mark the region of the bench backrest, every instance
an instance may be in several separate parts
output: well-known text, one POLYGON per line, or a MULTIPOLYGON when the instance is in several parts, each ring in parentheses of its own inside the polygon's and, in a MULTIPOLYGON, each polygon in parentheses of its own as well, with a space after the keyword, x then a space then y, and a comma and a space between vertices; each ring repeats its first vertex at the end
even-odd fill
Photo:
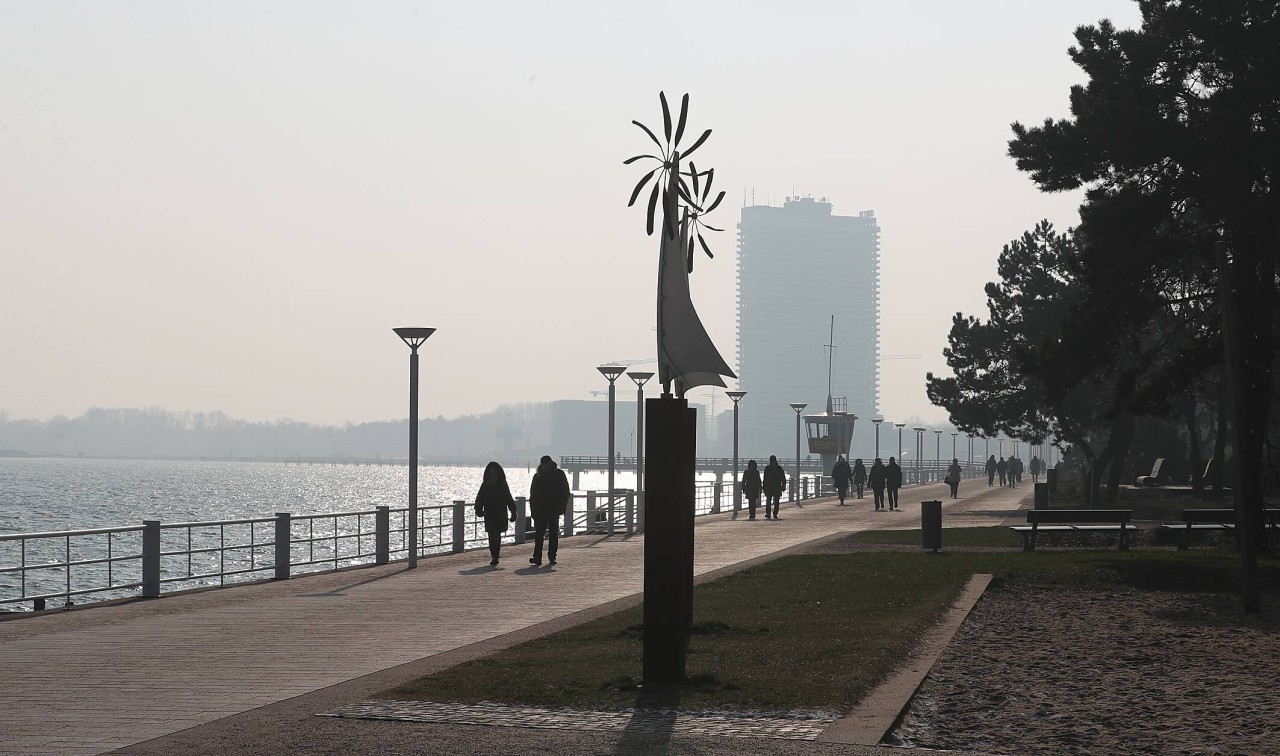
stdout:
POLYGON ((1201 477, 1202 481, 1208 481, 1210 478, 1213 469, 1214 461, 1211 457, 1206 464, 1203 473, 1201 477))
MULTIPOLYGON (((1189 524, 1198 523, 1236 523, 1236 517, 1235 510, 1228 508, 1208 508, 1204 509, 1183 509, 1182 521, 1189 524)), ((1265 520, 1272 524, 1280 523, 1280 509, 1268 508, 1264 510, 1265 520)))
POLYGON ((1164 462, 1164 458, 1157 458, 1154 462, 1149 477, 1154 478, 1159 478, 1162 467, 1164 462))
POLYGON ((1103 510, 1097 509, 1075 510, 1027 510, 1027 522, 1034 524, 1065 523, 1128 523, 1132 515, 1132 510, 1103 510))

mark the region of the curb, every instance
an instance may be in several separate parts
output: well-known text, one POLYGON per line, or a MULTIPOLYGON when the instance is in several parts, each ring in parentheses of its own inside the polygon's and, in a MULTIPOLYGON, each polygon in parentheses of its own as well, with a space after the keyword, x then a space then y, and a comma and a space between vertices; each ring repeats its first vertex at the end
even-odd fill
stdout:
POLYGON ((976 574, 971 577, 943 620, 925 634, 905 666, 900 669, 870 692, 853 711, 831 725, 817 738, 818 742, 873 746, 879 744, 900 721, 915 694, 929 672, 987 588, 993 576, 989 574, 976 574))

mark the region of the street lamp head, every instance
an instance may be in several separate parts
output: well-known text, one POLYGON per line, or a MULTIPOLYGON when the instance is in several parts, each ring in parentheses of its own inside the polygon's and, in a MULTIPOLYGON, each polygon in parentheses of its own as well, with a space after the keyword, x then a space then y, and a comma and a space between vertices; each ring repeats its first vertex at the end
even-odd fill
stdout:
POLYGON ((941 435, 944 431, 939 429, 934 431, 938 436, 939 438, 941 435))
POLYGON ((894 425, 900 430, 906 426, 906 423, 895 423, 894 425))
POLYGON ((879 426, 883 421, 884 423, 884 418, 882 417, 877 417, 870 420, 877 426, 879 426))
POLYGON ((393 328, 393 330, 414 352, 433 334, 436 329, 432 328, 410 327, 393 328))
POLYGON ((918 433, 922 433, 926 431, 928 429, 924 427, 913 427, 913 430, 918 433))
POLYGON ((790 407, 797 412, 798 415, 802 411, 807 407, 807 403, 795 402, 790 403, 790 407))
POLYGON ((602 365, 597 367, 597 370, 603 375, 612 383, 621 375, 626 371, 626 367, 621 365, 602 365))
POLYGON ((626 373, 636 384, 636 385, 641 387, 655 374, 651 372, 637 371, 630 371, 626 373))
POLYGON ((748 393, 746 391, 738 390, 733 391, 726 391, 726 395, 733 401, 735 405, 748 393))

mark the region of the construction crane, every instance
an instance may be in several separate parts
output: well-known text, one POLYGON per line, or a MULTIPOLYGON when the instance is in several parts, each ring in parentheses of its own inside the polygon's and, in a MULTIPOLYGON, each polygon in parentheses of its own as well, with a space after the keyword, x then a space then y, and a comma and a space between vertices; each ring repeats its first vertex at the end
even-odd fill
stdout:
POLYGON ((893 360, 912 360, 921 359, 921 355, 917 353, 892 353, 879 355, 882 361, 893 360))

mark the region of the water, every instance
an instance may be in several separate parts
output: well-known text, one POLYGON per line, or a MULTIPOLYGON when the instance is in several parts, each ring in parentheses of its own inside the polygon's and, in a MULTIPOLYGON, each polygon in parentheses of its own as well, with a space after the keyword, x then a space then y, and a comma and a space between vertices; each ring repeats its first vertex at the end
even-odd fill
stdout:
MULTIPOLYGON (((25 533, 141 525, 144 519, 170 523, 271 517, 279 511, 295 515, 373 510, 376 506, 405 507, 408 499, 407 467, 255 462, 73 459, 69 458, 0 458, 0 534, 25 533)), ((273 522, 218 528, 163 530, 161 551, 182 551, 240 543, 247 547, 231 552, 163 557, 164 591, 220 584, 219 578, 179 579, 233 569, 253 569, 274 563, 271 546, 246 546, 267 543, 274 539, 273 522)), ((483 467, 419 467, 419 505, 423 510, 423 538, 428 548, 451 540, 451 513, 429 510, 458 500, 473 501, 483 475, 483 467)), ((371 562, 373 516, 294 524, 293 539, 330 534, 344 538, 292 548, 292 563, 338 558, 344 564, 371 562)), ((27 573, 24 593, 20 575, 0 573, 0 599, 67 591, 66 571, 60 568, 27 573)), ((141 554, 141 535, 136 533, 77 537, 70 544, 71 559, 101 559, 110 547, 113 556, 141 554)), ((137 581, 141 566, 137 560, 106 565, 86 565, 72 570, 70 591, 137 581)), ((26 543, 26 564, 65 562, 68 546, 64 539, 43 539, 26 543)), ((513 495, 527 495, 534 468, 511 466, 505 469, 513 495)), ((0 541, 0 568, 16 566, 23 560, 18 541, 0 541)), ((604 471, 581 474, 580 485, 584 490, 606 490, 608 477, 604 471)), ((90 600, 139 594, 135 587, 95 593, 90 600)), ((635 487, 634 472, 615 472, 615 487, 635 487)), ((470 545, 478 545, 483 535, 473 524, 466 534, 470 545)), ((269 577, 271 572, 256 571, 234 577, 232 581, 269 577)), ((28 603, 0 603, 0 611, 31 609, 28 603)), ((392 550, 403 550, 403 539, 397 545, 394 532, 392 550)), ((699 511, 709 509, 710 501, 699 501, 699 511)), ((700 476, 700 482, 714 481, 714 476, 700 476)))

